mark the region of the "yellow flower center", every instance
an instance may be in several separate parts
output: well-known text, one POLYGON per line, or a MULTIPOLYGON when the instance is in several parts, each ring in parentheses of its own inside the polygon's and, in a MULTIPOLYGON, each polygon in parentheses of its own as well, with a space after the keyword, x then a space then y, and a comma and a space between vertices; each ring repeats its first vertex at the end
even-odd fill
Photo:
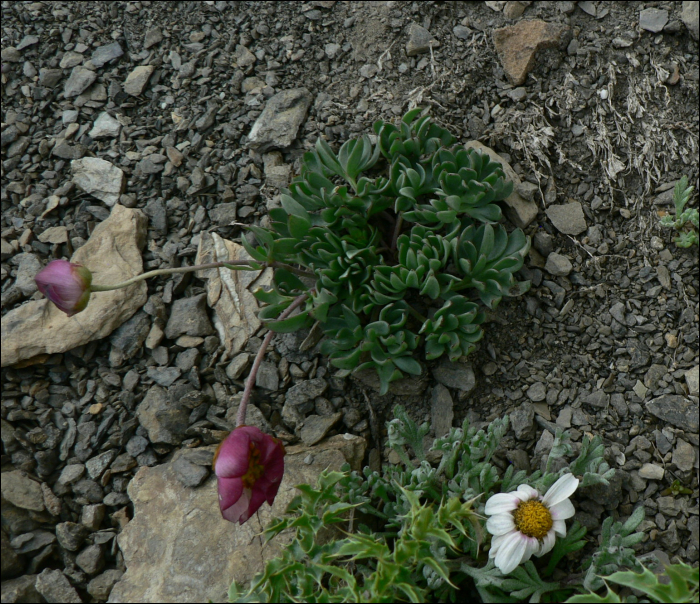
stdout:
POLYGON ((255 484, 264 473, 265 469, 260 460, 261 454, 257 447, 251 441, 249 444, 249 458, 248 460, 249 464, 247 472, 242 477, 242 481, 245 488, 252 489, 255 484))
POLYGON ((549 509, 541 502, 535 499, 525 501, 521 502, 513 513, 514 522, 517 529, 522 533, 529 537, 533 537, 542 540, 553 526, 553 520, 549 509))

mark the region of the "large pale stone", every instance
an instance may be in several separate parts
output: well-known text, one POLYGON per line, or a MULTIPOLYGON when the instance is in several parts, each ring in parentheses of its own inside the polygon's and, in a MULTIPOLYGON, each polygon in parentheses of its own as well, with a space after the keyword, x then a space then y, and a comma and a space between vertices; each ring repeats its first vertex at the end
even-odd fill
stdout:
POLYGON ((121 169, 109 162, 100 158, 88 157, 71 161, 71 168, 73 172, 73 182, 81 189, 99 199, 109 206, 113 206, 117 203, 124 188, 125 176, 121 169))
POLYGON ((507 162, 498 154, 490 148, 478 141, 474 140, 465 144, 466 149, 473 148, 482 153, 488 154, 491 160, 501 164, 505 173, 506 179, 514 183, 514 187, 513 191, 507 198, 503 200, 508 207, 506 214, 509 220, 516 226, 521 229, 526 227, 537 217, 538 211, 538 206, 536 202, 523 198, 516 190, 521 181, 518 175, 507 162))
MULTIPOLYGON (((46 299, 30 301, 6 314, 2 319, 2 366, 10 365, 46 354, 61 353, 94 340, 104 338, 132 316, 147 301, 147 287, 144 280, 126 288, 109 292, 93 293, 86 309, 70 318, 46 299)), ((141 273, 143 268, 141 253, 145 240, 147 220, 141 211, 116 205, 108 218, 96 227, 88 242, 73 254, 71 262, 86 266, 93 273, 93 284, 116 284, 141 273)))
MULTIPOLYGON (((249 337, 256 333, 262 324, 257 316, 259 305, 252 292, 258 288, 269 289, 272 279, 273 271, 269 268, 262 271, 246 271, 221 268, 204 270, 196 272, 198 277, 207 279, 207 302, 215 311, 213 323, 230 359, 236 355, 245 345, 249 337)), ((204 233, 201 238, 195 264, 251 259, 244 247, 233 242, 223 239, 215 233, 204 233)))
POLYGON ((309 107, 313 99, 311 93, 305 88, 300 88, 281 91, 268 100, 263 111, 254 124, 249 135, 250 146, 262 153, 273 147, 286 148, 295 140, 299 127, 305 118, 309 107))
POLYGON ((128 486, 128 493, 134 504, 134 517, 118 537, 127 570, 122 579, 113 588, 108 602, 227 602, 227 592, 233 580, 246 584, 261 569, 266 561, 276 556, 291 539, 291 533, 283 534, 266 544, 260 534, 271 520, 280 517, 291 500, 298 493, 293 485, 304 483, 315 485, 318 475, 325 469, 337 470, 347 461, 358 470, 366 444, 363 438, 349 435, 338 435, 314 447, 294 446, 287 449, 284 478, 273 506, 265 504, 247 523, 240 525, 223 520, 219 509, 216 478, 212 475, 201 487, 194 489, 183 486, 176 478, 173 468, 177 455, 172 462, 154 467, 142 467, 128 486))
POLYGON ((496 50, 507 77, 513 85, 518 86, 524 83, 529 72, 534 67, 536 60, 536 52, 541 49, 564 45, 569 30, 568 26, 536 20, 524 20, 514 25, 494 30, 493 37, 496 50))

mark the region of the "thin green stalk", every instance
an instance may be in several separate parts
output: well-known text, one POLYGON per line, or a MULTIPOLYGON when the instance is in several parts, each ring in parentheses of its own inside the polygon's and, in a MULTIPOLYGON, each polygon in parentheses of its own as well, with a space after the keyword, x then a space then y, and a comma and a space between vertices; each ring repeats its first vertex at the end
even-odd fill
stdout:
POLYGON ((427 318, 421 314, 410 305, 411 304, 406 303, 407 309, 411 315, 422 323, 425 323, 427 320, 427 318))
POLYGON ((112 291, 123 288, 142 280, 162 275, 177 274, 185 273, 198 270, 204 270, 225 267, 234 270, 244 270, 244 266, 255 270, 252 265, 259 265, 263 267, 284 268, 298 275, 308 277, 314 277, 314 274, 281 262, 257 262, 253 260, 233 260, 235 261, 217 262, 187 267, 160 269, 147 272, 136 276, 126 281, 113 285, 102 285, 92 284, 90 287, 91 291, 96 292, 112 291))

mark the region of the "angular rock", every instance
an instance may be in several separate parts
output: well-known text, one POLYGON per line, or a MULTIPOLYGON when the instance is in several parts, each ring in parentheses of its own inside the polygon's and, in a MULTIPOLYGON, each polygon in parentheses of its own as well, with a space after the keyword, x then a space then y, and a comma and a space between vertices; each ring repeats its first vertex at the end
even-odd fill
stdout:
POLYGON ((96 48, 91 57, 91 61, 96 68, 100 68, 108 62, 118 58, 123 55, 123 51, 119 43, 115 41, 115 42, 96 48))
POLYGON ((256 379, 256 386, 267 390, 274 391, 278 390, 279 386, 279 376, 277 368, 274 364, 266 361, 263 361, 260 366, 256 379))
POLYGON ((516 437, 520 440, 528 440, 535 437, 536 429, 534 422, 535 411, 532 403, 528 402, 523 402, 520 407, 510 414, 510 421, 516 437))
POLYGON ((109 569, 90 580, 87 586, 87 591, 95 600, 102 601, 107 601, 114 586, 122 577, 124 573, 120 570, 116 569, 109 569))
POLYGON ((152 443, 164 443, 174 445, 180 444, 189 425, 189 418, 190 410, 176 402, 171 402, 166 391, 159 386, 153 386, 149 390, 144 399, 137 407, 136 414, 140 423, 148 432, 149 438, 152 443))
POLYGON ((166 388, 170 386, 180 377, 182 373, 181 369, 174 367, 149 367, 147 372, 148 377, 154 380, 159 385, 166 388))
MULTIPOLYGON (((106 292, 93 293, 86 309, 70 318, 46 299, 31 301, 9 312, 2 317, 2 341, 3 345, 2 366, 10 365, 42 354, 61 353, 96 339, 104 338, 127 320, 147 301, 147 284, 143 281, 122 289, 106 292)), ((100 284, 122 282, 142 272, 143 268, 140 250, 145 243, 146 217, 139 211, 116 205, 108 218, 96 227, 87 243, 73 254, 71 262, 81 264, 90 269, 93 275, 93 283, 100 284)))
POLYGON ((24 252, 14 256, 11 263, 17 265, 17 270, 15 286, 26 297, 32 296, 38 289, 34 279, 37 273, 42 269, 42 265, 36 255, 28 252, 24 252))
POLYGON ((76 563, 83 571, 89 575, 95 575, 103 569, 105 564, 103 551, 101 545, 94 544, 85 548, 76 558, 76 563))
MULTIPOLYGON (((261 272, 255 271, 232 271, 226 268, 197 271, 197 277, 207 280, 207 303, 215 311, 213 323, 229 358, 241 351, 250 337, 258 331, 262 324, 257 316, 259 305, 252 292, 259 287, 266 288, 270 285, 273 273, 272 269, 266 269, 261 272)), ((195 263, 200 264, 223 261, 247 260, 251 258, 242 246, 230 241, 224 240, 215 233, 207 233, 202 235, 195 263)))
POLYGON ((18 470, 8 472, 3 472, 0 486, 3 499, 20 508, 37 512, 41 512, 45 509, 42 492, 39 483, 29 478, 25 472, 18 470))
POLYGON ((696 454, 695 450, 691 444, 683 440, 679 439, 672 456, 672 462, 677 466, 680 471, 689 472, 695 467, 696 458, 696 454))
POLYGON ((75 66, 64 86, 64 94, 65 98, 70 98, 78 96, 86 90, 97 78, 97 74, 93 71, 80 66, 75 66))
POLYGON ((343 412, 338 412, 327 416, 311 415, 305 418, 304 423, 299 434, 302 441, 308 446, 314 445, 322 440, 333 427, 343 418, 343 412))
POLYGON ((297 407, 301 407, 306 403, 315 399, 315 398, 324 394, 328 387, 327 381, 322 378, 314 378, 316 379, 302 381, 296 384, 287 391, 285 398, 286 402, 297 407))
POLYGON ((646 8, 639 13, 639 24, 640 28, 653 33, 660 33, 668 22, 669 18, 669 14, 667 10, 652 8, 646 8))
POLYGON ((20 575, 24 570, 25 566, 23 558, 16 553, 12 547, 9 538, 3 528, 1 535, 1 571, 3 595, 2 601, 5 602, 5 580, 20 575))
POLYGON ((644 479, 655 480, 662 480, 665 474, 664 468, 656 464, 649 463, 645 463, 639 470, 639 476, 644 479))
POLYGON ((555 205, 549 206, 546 210, 546 214, 554 226, 563 234, 577 235, 587 230, 586 220, 580 202, 573 202, 565 205, 555 205))
POLYGON ((142 93, 151 75, 155 69, 153 65, 137 66, 127 77, 123 86, 124 92, 132 96, 140 96, 142 93))
POLYGON ((686 430, 697 432, 699 423, 699 412, 697 404, 694 403, 680 395, 664 394, 646 403, 646 407, 648 412, 676 427, 686 430))
POLYGON ((554 276, 568 276, 574 267, 568 257, 559 254, 555 252, 548 255, 544 269, 554 276))
POLYGON ((264 152, 273 147, 286 148, 295 140, 299 127, 305 118, 308 109, 312 101, 312 95, 305 87, 296 89, 284 90, 276 94, 268 100, 263 111, 254 124, 248 137, 250 145, 260 153, 264 152))
POLYGON ((98 116, 93 125, 93 127, 88 134, 93 139, 118 137, 121 127, 120 122, 106 112, 102 112, 98 116))
POLYGON ((436 438, 444 436, 450 432, 454 416, 453 400, 449 391, 443 384, 438 384, 432 389, 431 406, 431 413, 432 425, 436 438))
POLYGON ((168 322, 165 329, 165 336, 169 339, 175 339, 182 335, 195 336, 206 336, 215 333, 206 311, 206 294, 201 294, 188 298, 182 298, 178 299, 174 302, 168 322))
POLYGON ((682 3, 681 19, 688 29, 692 36, 696 41, 699 39, 700 21, 700 8, 697 1, 689 1, 685 0, 682 3))
MULTIPOLYGON (((5 580, 5 576, 3 572, 3 580, 1 585, 2 593, 2 603, 25 603, 40 602, 42 597, 36 589, 36 574, 24 575, 15 579, 11 579, 5 580)), ((5 560, 4 549, 3 550, 3 569, 5 560)))
POLYGON ((90 530, 84 525, 71 522, 63 522, 56 525, 56 534, 59 544, 65 549, 71 551, 77 551, 85 540, 90 530))
POLYGON ((73 173, 73 181, 80 189, 102 201, 107 205, 111 207, 116 205, 124 189, 125 181, 125 176, 122 170, 108 161, 99 158, 89 157, 72 161, 71 166, 73 173))
POLYGON ((78 593, 65 576, 60 570, 51 570, 47 568, 37 575, 35 585, 36 589, 43 597, 48 602, 73 603, 80 603, 82 600, 78 593))
POLYGON ((696 365, 695 367, 689 370, 685 374, 685 378, 688 389, 689 394, 692 396, 698 396, 700 392, 700 366, 696 365))
POLYGON ((466 143, 465 148, 473 148, 480 152, 488 154, 493 161, 500 163, 503 168, 506 178, 514 183, 514 187, 513 191, 503 202, 507 205, 506 214, 509 220, 517 227, 523 229, 529 225, 537 216, 539 209, 537 203, 532 200, 522 197, 518 191, 522 189, 522 183, 520 177, 512 168, 509 163, 493 150, 478 141, 474 140, 466 143))
POLYGON ((440 383, 450 388, 458 389, 465 393, 470 392, 475 387, 476 383, 474 372, 470 364, 465 364, 458 362, 451 362, 443 359, 438 366, 432 370, 434 378, 440 383))
POLYGON ((429 31, 423 27, 417 24, 412 22, 409 27, 408 36, 409 38, 406 47, 406 54, 410 57, 429 52, 431 47, 434 48, 439 46, 439 42, 435 39, 429 31))
POLYGON ((209 470, 205 467, 193 463, 183 456, 179 456, 173 463, 173 471, 176 477, 185 487, 192 488, 200 486, 209 475, 209 470))
POLYGON ((540 20, 519 21, 516 25, 497 29, 493 33, 494 43, 501 63, 508 79, 513 85, 518 86, 524 83, 528 74, 535 64, 537 51, 541 49, 559 46, 565 43, 568 26, 545 22, 540 20))
POLYGON ((218 503, 216 479, 213 475, 198 489, 186 488, 177 479, 171 462, 151 468, 142 467, 128 486, 128 493, 134 504, 134 517, 117 537, 127 570, 111 592, 110 602, 196 602, 205 601, 224 602, 232 580, 247 583, 266 561, 278 555, 291 538, 291 533, 283 533, 263 546, 258 536, 271 519, 280 517, 288 504, 297 493, 293 485, 305 483, 315 484, 319 473, 325 469, 338 470, 346 460, 357 470, 357 459, 364 455, 364 440, 358 437, 347 438, 339 435, 313 448, 303 446, 289 447, 285 459, 285 474, 273 506, 264 505, 249 521, 240 526, 222 519, 218 503), (312 464, 305 463, 311 453, 312 464))

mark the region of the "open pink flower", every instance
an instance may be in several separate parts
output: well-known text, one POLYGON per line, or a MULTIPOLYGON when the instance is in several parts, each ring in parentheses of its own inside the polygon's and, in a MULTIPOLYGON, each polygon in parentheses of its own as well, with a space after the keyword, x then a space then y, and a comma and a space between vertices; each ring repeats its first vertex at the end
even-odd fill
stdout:
POLYGON ((279 440, 263 433, 257 427, 244 425, 235 428, 220 445, 214 457, 213 466, 218 482, 218 490, 220 507, 223 517, 232 522, 244 523, 257 511, 265 500, 272 506, 284 474, 284 447, 279 440))
POLYGON ((78 264, 71 263, 65 260, 60 259, 52 261, 34 277, 40 291, 45 296, 67 315, 71 316, 85 309, 89 301, 91 290, 92 275, 88 269, 78 264))

